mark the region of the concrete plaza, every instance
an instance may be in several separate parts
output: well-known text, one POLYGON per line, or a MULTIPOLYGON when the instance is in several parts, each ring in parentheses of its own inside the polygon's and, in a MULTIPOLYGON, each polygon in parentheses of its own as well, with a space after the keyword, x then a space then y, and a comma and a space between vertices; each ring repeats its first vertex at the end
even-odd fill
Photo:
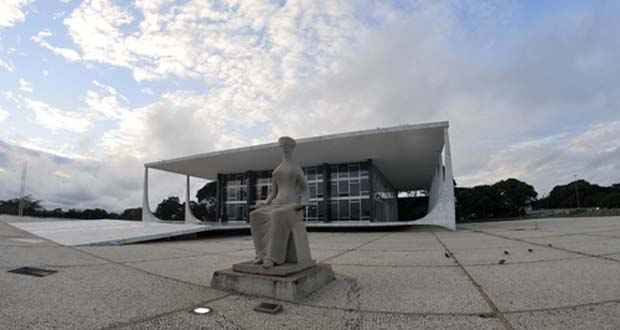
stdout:
POLYGON ((0 216, 0 329, 169 329, 404 329, 427 328, 488 329, 616 329, 620 327, 620 217, 544 219, 461 225, 455 232, 429 227, 363 232, 312 232, 309 236, 314 259, 331 264, 338 279, 300 303, 284 303, 283 313, 271 315, 254 312, 253 308, 265 299, 232 294, 209 288, 212 272, 253 257, 252 241, 249 235, 211 234, 195 239, 163 241, 119 246, 96 246, 74 247, 60 245, 9 225, 9 218, 0 216), (59 271, 46 277, 35 277, 7 272, 21 266, 32 266, 59 271), (197 315, 189 313, 196 306, 208 306, 213 310, 209 315, 197 315))

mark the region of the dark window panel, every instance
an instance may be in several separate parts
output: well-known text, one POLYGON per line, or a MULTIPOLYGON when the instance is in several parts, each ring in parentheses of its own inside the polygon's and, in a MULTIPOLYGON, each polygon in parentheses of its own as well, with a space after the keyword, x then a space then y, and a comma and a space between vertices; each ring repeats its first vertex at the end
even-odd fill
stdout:
POLYGON ((348 178, 349 174, 348 171, 348 167, 346 164, 342 164, 338 166, 338 177, 341 178, 348 178))
POLYGON ((369 179, 368 178, 365 178, 361 179, 361 192, 366 195, 369 193, 370 189, 369 179))
POLYGON ((334 201, 330 203, 330 208, 331 218, 334 219, 338 219, 338 202, 336 201, 334 201))
POLYGON ((354 220, 359 220, 361 216, 361 203, 358 201, 352 201, 350 205, 351 211, 351 219, 354 220))
POLYGON ((354 164, 349 166, 349 177, 354 178, 355 178, 359 177, 359 173, 360 169, 358 164, 354 164))
POLYGON ((370 199, 362 199, 361 202, 362 216, 369 217, 370 217, 370 199))
POLYGON ((351 180, 350 187, 350 196, 359 196, 360 194, 360 185, 358 180, 351 180))
POLYGON ((340 200, 339 203, 339 218, 343 220, 348 220, 350 215, 349 210, 349 201, 347 200, 340 200))

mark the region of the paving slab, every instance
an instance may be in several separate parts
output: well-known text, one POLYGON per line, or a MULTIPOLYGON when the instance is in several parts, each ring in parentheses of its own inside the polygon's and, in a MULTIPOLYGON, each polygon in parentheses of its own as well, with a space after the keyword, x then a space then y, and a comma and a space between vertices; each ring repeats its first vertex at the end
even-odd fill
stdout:
MULTIPOLYGON (((347 252, 348 250, 324 249, 320 249, 316 248, 311 250, 311 254, 312 258, 316 261, 323 261, 328 259, 331 264, 331 258, 337 255, 347 252)), ((252 260, 255 256, 255 252, 254 248, 250 248, 252 249, 247 249, 235 251, 228 253, 222 253, 220 254, 234 256, 243 257, 247 260, 252 260)))
POLYGON ((551 243, 553 247, 557 247, 573 251, 596 255, 616 253, 616 252, 620 253, 620 238, 611 238, 587 235, 578 234, 576 235, 553 237, 537 238, 527 238, 523 240, 546 245, 551 243))
POLYGON ((213 311, 207 315, 197 315, 184 311, 142 322, 128 324, 123 329, 348 329, 358 321, 359 317, 357 312, 320 308, 245 296, 230 296, 209 304, 213 311), (277 314, 258 313, 252 309, 262 302, 270 302, 283 304, 283 311, 277 314))
POLYGON ((442 235, 442 233, 438 233, 437 236, 441 241, 444 244, 453 252, 464 249, 473 248, 492 248, 518 246, 522 244, 522 243, 513 240, 496 237, 481 233, 463 233, 463 235, 442 235))
POLYGON ((222 240, 212 241, 209 239, 204 239, 184 241, 162 242, 150 243, 144 244, 150 246, 160 246, 189 251, 194 253, 215 254, 231 253, 237 251, 252 249, 254 249, 252 242, 240 239, 223 241, 222 240))
POLYGON ((366 243, 365 241, 359 242, 342 242, 336 239, 332 241, 314 241, 310 240, 309 243, 311 250, 322 248, 322 249, 343 250, 355 249, 366 243))
POLYGON ((537 309, 564 307, 610 300, 620 299, 620 263, 590 257, 567 260, 548 261, 539 263, 510 264, 486 266, 465 266, 476 282, 480 284, 501 311, 519 311, 537 309))
POLYGON ((620 324, 620 303, 616 302, 590 305, 564 309, 532 312, 516 313, 511 313, 506 315, 507 319, 515 329, 555 329, 559 330, 582 329, 618 329, 620 324))
POLYGON ((75 267, 68 269, 60 269, 58 273, 41 278, 4 272, 0 273, 0 287, 2 294, 0 301, 0 310, 17 321, 7 329, 89 329, 105 327, 116 323, 159 314, 222 296, 222 292, 208 288, 176 282, 117 265, 108 264, 88 267, 75 267))
POLYGON ((436 249, 436 250, 397 251, 356 250, 347 252, 328 261, 333 264, 339 264, 377 266, 390 266, 394 267, 403 266, 456 266, 454 259, 446 257, 444 251, 436 249))
POLYGON ((338 278, 308 298, 308 304, 322 306, 329 306, 347 308, 359 306, 361 310, 392 312, 417 313, 482 313, 491 311, 489 307, 479 293, 460 268, 456 267, 423 267, 417 268, 371 267, 332 265, 338 278))
POLYGON ((28 236, 4 236, 0 237, 0 246, 22 246, 26 247, 31 246, 61 246, 55 243, 44 240, 35 236, 30 235, 28 236))
POLYGON ((474 315, 469 316, 463 315, 412 315, 392 313, 372 313, 366 312, 362 314, 362 320, 360 329, 371 330, 389 330, 396 329, 400 330, 419 329, 506 329, 498 318, 474 315))
POLYGON ((5 266, 12 267, 49 265, 58 266, 87 265, 105 264, 106 261, 66 247, 54 246, 0 246, 0 258, 5 266))
POLYGON ((536 262, 577 258, 582 258, 583 256, 577 254, 531 244, 524 243, 511 246, 503 247, 473 248, 465 249, 458 249, 452 250, 455 257, 462 265, 471 265, 498 264, 500 260, 504 260, 505 264, 529 262, 536 262))
POLYGON ((483 230, 481 231, 490 234, 519 239, 524 238, 551 237, 556 236, 570 235, 575 233, 556 230, 543 229, 539 229, 524 227, 506 230, 502 229, 490 230, 483 230))
POLYGON ((201 255, 199 252, 188 251, 175 248, 171 245, 129 245, 125 246, 104 246, 78 247, 75 249, 117 262, 144 261, 152 260, 176 258, 201 255))
POLYGON ((389 237, 374 241, 359 248, 361 250, 397 251, 407 251, 430 250, 444 250, 443 246, 439 242, 435 237, 426 237, 407 240, 408 239, 390 239, 389 237))
POLYGON ((377 239, 381 238, 386 237, 387 233, 359 233, 355 232, 353 233, 339 233, 336 235, 332 234, 328 235, 313 235, 313 233, 309 233, 309 241, 314 242, 335 242, 333 241, 345 243, 360 244, 377 239))
POLYGON ((613 238, 620 238, 620 229, 614 230, 616 229, 612 230, 599 231, 591 232, 586 232, 586 234, 595 236, 599 236, 613 238))
POLYGON ((209 286, 214 272, 222 269, 231 268, 233 264, 245 261, 247 261, 247 258, 241 257, 221 255, 205 255, 198 257, 190 257, 152 261, 140 262, 131 262, 127 264, 151 273, 181 280, 205 286, 209 286))

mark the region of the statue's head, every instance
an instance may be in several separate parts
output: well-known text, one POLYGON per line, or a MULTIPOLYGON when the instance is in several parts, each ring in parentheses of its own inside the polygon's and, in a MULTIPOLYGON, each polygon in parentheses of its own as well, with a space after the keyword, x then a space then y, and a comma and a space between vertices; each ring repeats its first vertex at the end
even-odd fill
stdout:
POLYGON ((284 136, 279 138, 278 142, 280 146, 285 153, 291 153, 294 149, 296 145, 296 143, 294 139, 290 137, 286 136, 284 136))

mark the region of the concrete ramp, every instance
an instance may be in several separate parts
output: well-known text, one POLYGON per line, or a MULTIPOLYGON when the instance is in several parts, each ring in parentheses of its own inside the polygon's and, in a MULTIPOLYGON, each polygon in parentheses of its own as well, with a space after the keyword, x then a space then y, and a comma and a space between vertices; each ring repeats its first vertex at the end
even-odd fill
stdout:
POLYGON ((183 235, 197 233, 207 230, 207 226, 201 225, 171 224, 146 224, 142 222, 134 221, 110 220, 68 220, 60 221, 15 222, 8 222, 10 225, 33 234, 66 246, 105 245, 119 245, 146 241, 183 235))
MULTIPOLYGON (((240 221, 220 223, 188 224, 181 222, 159 222, 153 223, 138 221, 112 220, 72 220, 51 218, 20 217, 5 215, 1 215, 0 221, 30 233, 66 246, 113 245, 121 245, 148 241, 204 232, 227 231, 251 228, 248 223, 240 221)), ((378 222, 362 221, 305 222, 306 228, 329 228, 333 229, 342 228, 352 229, 401 227, 419 225, 421 220, 413 221, 378 222)))

